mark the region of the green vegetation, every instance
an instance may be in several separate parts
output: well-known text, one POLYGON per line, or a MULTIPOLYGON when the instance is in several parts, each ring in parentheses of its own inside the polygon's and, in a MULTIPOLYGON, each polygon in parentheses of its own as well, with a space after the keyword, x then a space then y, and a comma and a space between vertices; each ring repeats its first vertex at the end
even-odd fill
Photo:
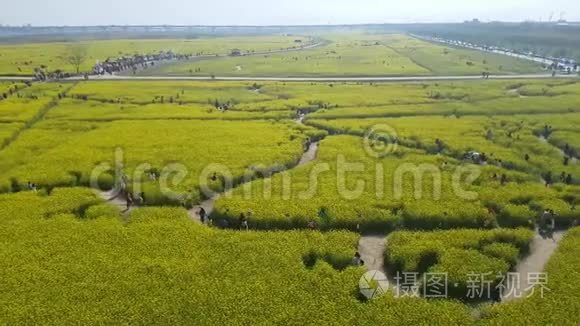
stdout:
MULTIPOLYGON (((529 250, 528 246, 533 237, 533 231, 525 229, 497 229, 489 231, 471 230, 461 230, 426 232, 415 232, 401 231, 393 233, 389 237, 385 259, 393 272, 440 273, 447 273, 450 286, 449 291, 451 295, 467 300, 472 295, 468 296, 469 274, 487 274, 488 280, 492 282, 494 288, 515 265, 518 258, 529 250)), ((486 298, 491 294, 485 294, 486 298)))
MULTIPOLYGON (((327 120, 309 120, 309 124, 327 129, 332 133, 344 133, 358 135, 362 135, 373 126, 383 124, 388 125, 395 129, 398 142, 406 146, 420 148, 432 153, 439 152, 460 159, 466 153, 473 150, 489 155, 489 162, 494 164, 521 171, 539 175, 550 170, 555 174, 563 169, 571 169, 576 171, 576 165, 564 165, 561 152, 533 134, 538 127, 544 115, 530 117, 528 116, 505 116, 493 117, 471 116, 462 118, 433 116, 369 119, 355 120, 349 119, 327 120), (525 118, 534 119, 531 123, 525 123, 525 118), (454 128, 448 128, 448 124, 453 124, 454 128), (526 153, 529 157, 526 161, 526 153)), ((578 114, 568 114, 572 118, 578 118, 578 114)))
POLYGON ((195 38, 191 39, 154 39, 100 40, 68 42, 35 43, 0 45, 0 75, 34 75, 34 68, 41 68, 50 71, 60 70, 68 72, 76 72, 76 63, 71 63, 67 58, 74 49, 83 49, 83 54, 80 61, 80 71, 90 71, 96 62, 137 54, 154 54, 164 51, 172 51, 177 54, 208 55, 228 55, 232 49, 238 48, 245 53, 279 50, 296 47, 295 39, 308 42, 308 38, 302 37, 280 36, 255 36, 250 37, 195 38))
POLYGON ((444 324, 463 324, 470 319, 468 309, 455 302, 430 302, 420 299, 397 299, 387 296, 367 304, 360 302, 354 294, 363 268, 334 269, 342 261, 349 261, 357 239, 356 234, 341 232, 239 232, 211 229, 192 223, 182 208, 151 208, 134 211, 126 225, 108 212, 96 217, 100 201, 87 190, 57 189, 49 196, 41 196, 31 193, 0 195, 0 237, 1 241, 0 280, 0 320, 7 324, 30 323, 90 324, 107 323, 196 323, 202 325, 218 323, 230 324, 269 323, 299 324, 322 323, 350 324, 359 321, 377 323, 381 321, 413 323, 428 319, 444 324), (306 267, 303 261, 310 253, 334 257, 317 260, 314 266, 306 267))
POLYGON ((16 134, 23 127, 23 123, 0 123, 0 148, 1 148, 5 147, 8 143, 16 134))
POLYGON ((372 83, 192 82, 173 81, 41 83, 20 87, 0 103, 0 304, 0 324, 24 324, 196 323, 201 324, 406 324, 497 325, 520 320, 528 324, 567 324, 556 312, 577 315, 578 228, 570 230, 548 267, 550 292, 542 302, 537 296, 508 304, 474 306, 450 299, 395 298, 391 292, 376 300, 362 300, 356 287, 365 268, 349 266, 361 233, 388 233, 386 259, 389 272, 448 272, 452 297, 465 299, 469 273, 492 273, 488 280, 494 283, 514 267, 528 251, 534 227, 545 209, 554 209, 557 228, 568 228, 580 219, 576 206, 580 201, 580 168, 570 151, 577 153, 580 116, 580 90, 576 81, 542 80, 376 84, 372 83), (117 205, 105 204, 88 181, 94 168, 106 162, 96 186, 104 190, 114 187, 115 160, 120 158, 132 192, 145 191, 145 205, 123 214, 117 205), (201 190, 205 185, 217 192, 225 192, 230 180, 235 187, 218 197, 211 215, 213 226, 201 225, 189 209, 208 197, 201 190), (161 192, 161 180, 152 180, 146 172, 161 172, 168 165, 188 170, 180 181, 170 174, 169 184, 176 197, 161 192), (307 142, 319 141, 314 160, 297 166, 307 142), (367 139, 370 128, 389 125, 391 136, 367 139), (240 213, 247 215, 250 232, 238 231, 240 213), (470 152, 486 153, 485 165, 466 155, 470 152), (27 191, 27 181, 38 184, 38 191, 27 191), (562 171, 572 175, 571 184, 560 178, 562 171), (300 113, 308 113, 303 122, 295 120, 300 113), (343 170, 345 163, 353 164, 354 170, 343 170), (231 229, 217 228, 227 221, 231 229), (317 230, 306 230, 313 221, 317 230))
POLYGON ((105 102, 114 102, 141 104, 148 104, 153 102, 160 103, 177 103, 181 102, 185 104, 197 103, 198 104, 212 104, 216 100, 221 102, 246 103, 260 102, 273 99, 272 96, 265 95, 252 89, 252 83, 231 83, 219 82, 203 83, 181 82, 167 81, 169 82, 131 82, 122 81, 118 82, 105 82, 81 83, 70 92, 71 96, 76 97, 105 102))
MULTIPOLYGON (((104 207, 91 191, 80 189, 55 189, 49 197, 28 192, 0 196, 1 267, 0 272, 0 320, 5 323, 75 323, 81 321, 86 324, 127 322, 132 323, 187 323, 193 320, 200 324, 227 323, 268 323, 274 320, 283 323, 357 323, 372 324, 387 320, 392 323, 415 324, 425 320, 437 324, 507 324, 516 319, 532 324, 554 323, 567 324, 570 314, 578 311, 576 278, 579 265, 577 251, 580 228, 571 230, 548 266, 550 291, 541 299, 539 293, 532 298, 511 303, 486 307, 480 319, 475 320, 467 306, 451 301, 430 301, 414 298, 395 299, 390 294, 362 304, 353 293, 363 270, 359 268, 336 269, 342 260, 348 260, 356 242, 356 235, 344 232, 240 232, 211 229, 191 223, 183 209, 155 208, 136 210, 123 225, 116 211, 104 207), (314 266, 306 267, 304 258, 313 255, 333 258, 317 259, 314 266)), ((453 248, 480 250, 486 259, 492 261, 499 249, 489 247, 500 242, 507 248, 523 248, 529 239, 529 230, 459 231, 430 233, 395 233, 390 240, 399 256, 410 259, 423 251, 420 244, 453 253, 453 248)), ((513 250, 501 250, 511 255, 513 250)))
POLYGON ((573 24, 562 26, 553 24, 526 22, 522 23, 503 23, 496 22, 483 24, 474 23, 458 24, 425 24, 408 26, 408 30, 418 34, 436 36, 450 39, 491 46, 496 46, 521 51, 526 53, 531 52, 541 55, 580 59, 580 39, 579 27, 573 24))
POLYGON ((413 149, 400 145, 397 151, 380 159, 374 159, 366 154, 360 138, 349 136, 331 136, 321 142, 317 159, 312 163, 275 176, 270 180, 259 180, 235 190, 232 195, 220 198, 216 204, 216 217, 228 219, 234 224, 240 213, 249 214, 251 227, 286 229, 305 226, 312 220, 324 229, 344 228, 354 230, 358 227, 364 230, 391 230, 398 227, 417 229, 430 229, 463 227, 488 228, 498 225, 511 226, 531 226, 545 208, 557 209, 557 224, 568 225, 579 217, 573 207, 579 196, 570 191, 577 188, 561 185, 548 189, 537 181, 539 177, 492 165, 481 167, 481 174, 471 186, 465 185, 464 191, 475 191, 475 198, 469 199, 461 198, 454 187, 453 176, 458 168, 471 168, 462 161, 449 156, 429 155, 424 149, 413 149), (363 171, 345 173, 344 181, 339 181, 339 160, 350 163, 358 163, 363 171), (415 182, 421 180, 421 197, 417 197, 415 182), (502 185, 498 177, 503 174, 507 175, 508 184, 502 185), (440 174, 432 172, 442 166, 440 174), (435 180, 440 180, 441 186, 435 186, 435 180), (339 182, 345 182, 342 190, 339 182))
POLYGON ((533 64, 528 61, 511 59, 504 56, 463 49, 445 47, 428 43, 414 38, 404 37, 395 35, 384 42, 398 53, 409 58, 418 65, 425 67, 433 74, 438 75, 455 75, 472 74, 476 75, 484 71, 494 74, 524 73, 528 72, 537 71, 533 64))
MULTIPOLYGON (((156 169, 160 171, 165 166, 174 163, 184 167, 188 173, 186 178, 175 191, 191 192, 195 202, 201 199, 199 187, 201 173, 210 163, 227 166, 234 179, 239 179, 247 173, 253 173, 279 165, 292 165, 299 158, 305 136, 298 130, 289 125, 260 122, 214 122, 163 120, 137 121, 115 121, 107 123, 81 122, 63 122, 47 120, 24 132, 4 153, 0 162, 2 169, 2 184, 12 184, 12 188, 22 188, 28 180, 47 188, 65 185, 89 185, 92 170, 102 162, 109 162, 109 167, 103 177, 108 176, 102 187, 110 189, 114 171, 113 162, 117 148, 123 151, 123 168, 131 179, 135 177, 131 174, 143 163, 148 163, 147 170, 156 169), (254 165, 257 170, 251 170, 254 165)), ((209 176, 213 171, 206 171, 209 176)))
POLYGON ((512 324, 516 320, 522 324, 545 325, 549 324, 560 325, 572 324, 576 322, 575 317, 580 309, 578 298, 580 289, 577 285, 580 278, 580 255, 578 255, 578 249, 580 245, 580 228, 576 227, 570 230, 549 262, 545 270, 549 274, 548 285, 549 291, 545 291, 542 298, 540 291, 535 291, 533 297, 500 305, 495 305, 487 307, 482 314, 483 320, 481 324, 500 325, 512 324))
POLYGON ((539 67, 533 63, 503 56, 445 47, 418 40, 407 36, 395 34, 345 34, 324 36, 328 43, 321 47, 293 52, 243 57, 212 59, 168 65, 142 72, 145 74, 245 76, 344 76, 411 75, 480 74, 485 71, 495 74, 526 73, 539 71, 539 67))
POLYGON ((47 117, 52 119, 71 120, 100 121, 129 120, 151 120, 164 119, 185 120, 189 119, 206 120, 251 120, 274 119, 290 119, 295 116, 295 112, 290 110, 280 111, 259 112, 235 110, 220 111, 215 109, 214 105, 208 103, 200 104, 159 103, 142 105, 135 104, 113 103, 104 103, 97 101, 87 101, 75 99, 66 99, 60 102, 59 106, 50 111, 47 117))
MULTIPOLYGON (((332 102, 333 106, 318 111, 308 117, 309 119, 320 118, 327 119, 352 118, 391 117, 427 115, 439 115, 460 117, 467 115, 493 115, 574 113, 579 112, 578 105, 580 101, 580 84, 574 81, 524 81, 517 83, 510 81, 486 81, 485 83, 475 82, 447 82, 412 84, 391 88, 387 96, 391 97, 392 103, 385 100, 373 102, 368 98, 376 98, 381 95, 367 96, 367 100, 356 104, 346 99, 338 98, 332 102), (539 88, 548 90, 533 96, 522 96, 519 91, 532 88, 539 88)), ((354 100, 356 95, 346 95, 351 93, 346 90, 355 90, 363 86, 339 85, 334 85, 335 90, 354 100)), ((368 94, 372 92, 382 93, 383 88, 389 89, 388 85, 376 84, 366 86, 368 94)))

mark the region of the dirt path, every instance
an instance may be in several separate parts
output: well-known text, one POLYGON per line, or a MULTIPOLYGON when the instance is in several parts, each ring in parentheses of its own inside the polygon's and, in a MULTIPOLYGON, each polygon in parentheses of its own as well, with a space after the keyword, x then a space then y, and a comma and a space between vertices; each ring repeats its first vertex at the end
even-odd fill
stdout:
MULTIPOLYGON (((368 271, 380 271, 385 275, 388 281, 388 286, 395 296, 400 295, 402 291, 397 280, 395 278, 393 273, 387 269, 384 260, 385 250, 388 244, 388 236, 383 234, 369 234, 365 235, 361 235, 358 245, 358 251, 367 268, 368 271)), ((418 289, 419 284, 415 284, 418 289)))
MULTIPOLYGON (((519 274, 519 283, 512 287, 522 291, 523 292, 531 286, 528 277, 531 273, 542 273, 546 264, 557 248, 559 243, 565 234, 565 231, 557 231, 554 235, 554 240, 550 239, 544 239, 537 233, 530 245, 530 254, 522 259, 517 265, 514 272, 519 274)), ((359 240, 358 247, 358 251, 368 270, 371 271, 375 270, 383 273, 388 277, 390 288, 395 288, 396 283, 387 269, 385 265, 384 258, 385 249, 388 244, 388 237, 385 235, 374 234, 372 235, 362 235, 359 240)), ((502 296, 502 302, 508 302, 517 299, 516 293, 505 290, 502 296)))
MULTIPOLYGON (((216 200, 222 196, 222 193, 217 193, 188 210, 188 215, 193 222, 201 223, 200 210, 202 208, 206 211, 206 216, 210 216, 213 211, 216 200)), ((102 191, 98 192, 99 196, 111 204, 118 207, 125 216, 129 214, 133 210, 137 208, 133 205, 128 211, 126 208, 126 200, 120 196, 116 196, 113 190, 109 191, 102 191)), ((308 149, 304 151, 296 166, 289 168, 294 168, 308 163, 315 160, 318 150, 319 142, 314 142, 309 145, 308 149)), ((297 123, 302 123, 303 115, 301 118, 297 120, 297 123)))
POLYGON ((300 166, 308 163, 314 160, 316 157, 318 150, 319 142, 315 142, 310 144, 309 148, 304 152, 297 166, 300 166))
POLYGON ((386 246, 387 236, 385 235, 361 235, 358 245, 358 251, 361 255, 361 259, 365 262, 365 265, 369 271, 376 270, 385 273, 386 271, 384 264, 384 255, 386 246))
POLYGON ((188 210, 188 214, 192 220, 201 223, 201 218, 199 214, 200 210, 200 207, 204 209, 206 213, 206 216, 209 216, 213 211, 214 206, 215 202, 221 195, 222 194, 215 194, 215 195, 211 197, 211 198, 201 202, 200 204, 188 210))
POLYGON ((507 91, 506 93, 509 95, 513 95, 518 97, 521 98, 527 98, 527 96, 522 95, 517 87, 516 89, 512 89, 507 91))
MULTIPOLYGON (((569 157, 562 149, 550 143, 548 139, 541 135, 538 137, 540 141, 550 145, 559 152, 562 156, 563 157, 569 157)), ((578 163, 578 159, 575 157, 570 157, 570 164, 576 164, 578 163)))
MULTIPOLYGON (((523 292, 531 286, 527 276, 533 273, 542 273, 546 264, 557 248, 560 241, 563 237, 565 233, 564 231, 558 231, 554 233, 554 240, 550 239, 544 239, 538 234, 536 234, 530 246, 530 254, 522 259, 516 266, 515 273, 519 273, 519 282, 511 287, 523 292)), ((515 291, 508 291, 506 290, 502 296, 502 302, 508 302, 518 298, 516 295, 515 291)))
MULTIPOLYGON (((220 198, 222 194, 220 193, 216 193, 211 197, 203 201, 198 205, 187 211, 189 215, 192 220, 202 223, 199 214, 200 208, 203 208, 208 216, 213 212, 216 200, 220 198)), ((303 153, 298 163, 295 167, 303 165, 308 163, 314 160, 318 151, 319 142, 315 142, 310 144, 309 148, 303 153)))
POLYGON ((124 216, 126 216, 132 211, 135 209, 135 206, 131 206, 128 210, 126 204, 126 199, 121 196, 122 195, 117 195, 115 191, 114 190, 110 190, 108 191, 99 191, 98 194, 101 198, 108 202, 110 205, 118 207, 121 212, 124 216))

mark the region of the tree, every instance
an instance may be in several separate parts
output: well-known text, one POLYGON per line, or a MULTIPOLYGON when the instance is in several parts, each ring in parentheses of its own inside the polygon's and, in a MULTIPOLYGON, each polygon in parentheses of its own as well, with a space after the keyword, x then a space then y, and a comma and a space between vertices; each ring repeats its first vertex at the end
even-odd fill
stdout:
POLYGON ((72 65, 76 70, 76 74, 80 73, 80 67, 85 60, 87 56, 87 51, 85 46, 79 45, 73 45, 68 47, 67 47, 65 55, 62 57, 64 61, 72 65))

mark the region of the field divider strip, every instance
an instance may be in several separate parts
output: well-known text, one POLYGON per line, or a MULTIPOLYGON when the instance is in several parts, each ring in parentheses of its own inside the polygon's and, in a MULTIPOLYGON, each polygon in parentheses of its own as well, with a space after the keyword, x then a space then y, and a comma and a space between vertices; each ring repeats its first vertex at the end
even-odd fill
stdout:
MULTIPOLYGON (((26 121, 22 127, 13 133, 14 134, 0 145, 0 152, 10 146, 13 142, 17 140, 21 133, 33 127, 37 123, 42 120, 43 120, 46 115, 50 110, 58 105, 60 100, 59 100, 58 96, 54 96, 52 100, 41 108, 30 120, 26 121)), ((70 91, 73 87, 77 85, 77 83, 74 83, 62 92, 66 93, 70 91)))
POLYGON ((422 64, 421 64, 414 59, 409 56, 402 53, 393 47, 383 44, 386 48, 390 49, 394 52, 400 56, 408 59, 414 64, 426 70, 431 74, 434 74, 434 71, 430 68, 422 64))

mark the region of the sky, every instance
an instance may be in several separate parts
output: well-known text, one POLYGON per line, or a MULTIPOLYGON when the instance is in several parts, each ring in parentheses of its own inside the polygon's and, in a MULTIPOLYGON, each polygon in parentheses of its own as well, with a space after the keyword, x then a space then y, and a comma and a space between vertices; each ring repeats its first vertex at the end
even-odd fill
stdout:
POLYGON ((498 20, 507 21, 542 20, 546 22, 553 11, 555 19, 559 19, 562 11, 565 19, 572 21, 580 21, 580 0, 397 0, 238 0, 57 0, 17 0, 4 3, 0 15, 0 25, 19 25, 30 24, 35 26, 90 25, 158 25, 162 24, 175 25, 305 25, 381 23, 442 22, 459 22, 474 18, 484 21, 498 20))

